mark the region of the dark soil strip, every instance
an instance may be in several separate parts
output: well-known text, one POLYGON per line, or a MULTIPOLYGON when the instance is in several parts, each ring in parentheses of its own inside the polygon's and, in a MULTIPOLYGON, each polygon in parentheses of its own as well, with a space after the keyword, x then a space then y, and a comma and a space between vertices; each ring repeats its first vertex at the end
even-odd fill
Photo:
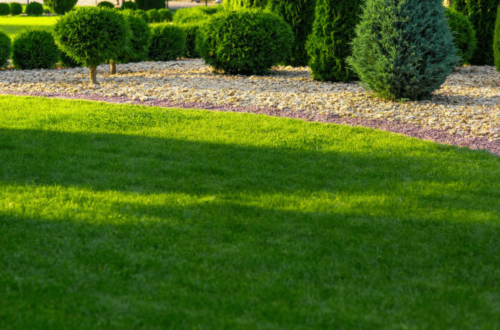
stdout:
POLYGON ((110 97, 93 94, 86 94, 82 93, 73 95, 58 93, 37 92, 35 93, 2 91, 0 94, 5 94, 23 96, 37 96, 70 99, 77 99, 115 103, 127 103, 137 105, 183 108, 186 109, 202 109, 214 111, 237 112, 241 112, 257 114, 262 114, 277 117, 282 117, 299 119, 310 121, 368 127, 381 130, 402 134, 407 136, 439 143, 484 150, 488 151, 500 157, 500 141, 490 141, 486 138, 481 137, 467 138, 463 136, 449 134, 446 130, 429 129, 418 125, 398 122, 393 122, 381 119, 374 120, 370 120, 358 118, 347 118, 330 115, 317 115, 301 111, 254 106, 246 107, 227 105, 215 105, 208 103, 181 103, 169 100, 157 100, 143 101, 135 100, 124 97, 110 97))

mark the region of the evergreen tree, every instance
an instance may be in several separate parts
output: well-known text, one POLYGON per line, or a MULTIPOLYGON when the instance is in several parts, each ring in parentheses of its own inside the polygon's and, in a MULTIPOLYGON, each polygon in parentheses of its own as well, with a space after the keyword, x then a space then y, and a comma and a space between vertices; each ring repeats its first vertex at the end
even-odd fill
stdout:
POLYGON ((316 0, 269 0, 268 9, 280 16, 291 26, 294 34, 295 40, 292 46, 292 53, 285 63, 294 66, 307 66, 309 58, 305 46, 308 37, 312 30, 312 27, 314 20, 316 0))
POLYGON ((440 0, 367 0, 360 23, 356 29, 356 37, 353 42, 353 55, 347 60, 356 71, 365 87, 380 97, 391 99, 404 99, 417 100, 430 98, 432 92, 441 86, 458 62, 452 36, 446 22, 444 10, 440 0))
POLYGON ((351 53, 351 48, 349 44, 355 36, 355 27, 359 21, 362 0, 317 0, 315 19, 313 26, 313 30, 307 41, 306 48, 310 58, 309 65, 311 69, 313 78, 317 80, 328 81, 350 81, 356 79, 356 73, 345 63, 346 59, 351 53))
POLYGON ((500 72, 500 6, 499 4, 497 11, 497 15, 495 27, 494 38, 494 63, 498 72, 500 72))

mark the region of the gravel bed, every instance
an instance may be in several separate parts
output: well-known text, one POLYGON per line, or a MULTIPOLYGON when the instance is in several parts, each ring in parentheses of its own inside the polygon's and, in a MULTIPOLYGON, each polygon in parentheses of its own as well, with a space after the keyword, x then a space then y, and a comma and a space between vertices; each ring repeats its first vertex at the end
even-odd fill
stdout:
POLYGON ((432 100, 415 102, 393 102, 373 98, 363 90, 358 83, 347 84, 318 82, 311 79, 309 68, 276 67, 268 76, 232 76, 213 73, 211 68, 205 65, 202 60, 183 60, 167 62, 145 62, 118 65, 118 74, 108 75, 106 65, 98 67, 98 79, 101 87, 93 88, 88 84, 88 68, 45 70, 0 70, 0 93, 9 94, 72 98, 138 104, 252 113, 317 121, 371 127, 442 143, 487 150, 500 156, 500 74, 492 67, 464 67, 451 74, 441 89, 435 92, 432 100))

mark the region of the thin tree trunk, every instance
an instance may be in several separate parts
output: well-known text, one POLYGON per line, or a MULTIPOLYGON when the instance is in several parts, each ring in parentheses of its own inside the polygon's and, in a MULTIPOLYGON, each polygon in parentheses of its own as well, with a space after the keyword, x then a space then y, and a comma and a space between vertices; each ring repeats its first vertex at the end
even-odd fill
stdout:
POLYGON ((97 73, 96 66, 90 66, 89 69, 90 80, 90 84, 93 86, 97 85, 97 73))
POLYGON ((112 60, 110 62, 110 74, 116 74, 116 62, 112 60))

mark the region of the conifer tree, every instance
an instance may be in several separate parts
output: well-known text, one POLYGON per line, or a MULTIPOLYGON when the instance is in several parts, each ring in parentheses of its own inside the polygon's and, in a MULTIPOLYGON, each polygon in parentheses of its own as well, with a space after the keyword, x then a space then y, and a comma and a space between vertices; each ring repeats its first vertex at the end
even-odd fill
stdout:
POLYGON ((378 96, 389 99, 404 99, 417 100, 430 98, 432 92, 440 87, 458 62, 452 36, 446 22, 444 10, 440 0, 367 0, 365 6, 360 23, 356 29, 356 37, 353 42, 352 56, 347 60, 357 72, 365 88, 373 92, 378 96))
POLYGON ((324 81, 350 81, 356 79, 356 75, 352 68, 345 63, 346 59, 351 53, 350 43, 355 35, 355 28, 359 20, 362 0, 317 0, 315 18, 313 25, 313 30, 307 41, 306 48, 310 58, 309 64, 314 79, 324 81))
POLYGON ((267 5, 268 0, 224 0, 224 7, 227 9, 232 10, 236 10, 242 8, 265 8, 267 5))

